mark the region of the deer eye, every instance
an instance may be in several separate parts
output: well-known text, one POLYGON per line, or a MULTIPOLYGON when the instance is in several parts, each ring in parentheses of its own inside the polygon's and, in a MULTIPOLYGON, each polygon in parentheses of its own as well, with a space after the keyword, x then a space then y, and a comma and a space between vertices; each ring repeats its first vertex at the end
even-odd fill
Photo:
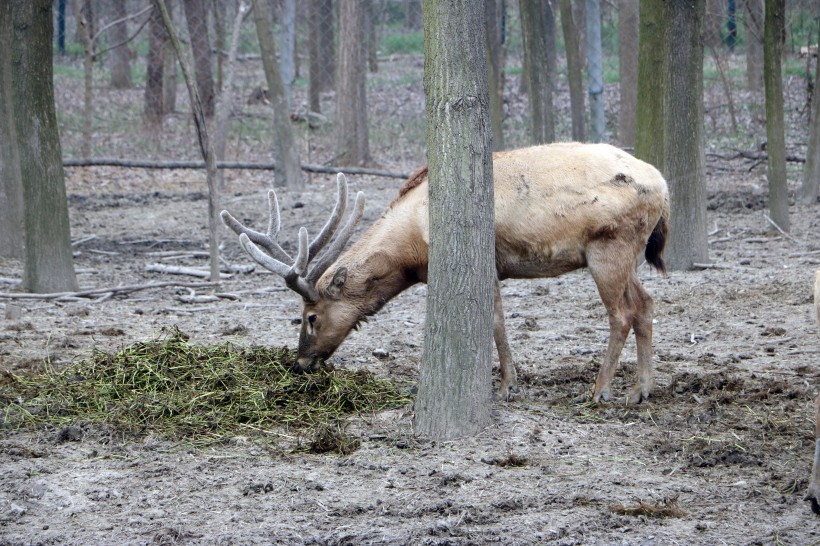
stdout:
POLYGON ((308 322, 311 324, 309 325, 314 325, 317 319, 318 318, 316 314, 311 314, 309 315, 308 316, 308 322))

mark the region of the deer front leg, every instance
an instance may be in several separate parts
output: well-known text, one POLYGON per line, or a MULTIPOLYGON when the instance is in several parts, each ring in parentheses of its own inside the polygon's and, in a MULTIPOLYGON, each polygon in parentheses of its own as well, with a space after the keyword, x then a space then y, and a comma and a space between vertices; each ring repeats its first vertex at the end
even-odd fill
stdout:
MULTIPOLYGON (((818 395, 815 401, 815 452, 810 482, 805 499, 811 502, 811 507, 815 514, 820 515, 820 395, 818 395)), ((818 275, 818 281, 820 281, 820 275, 818 275)))
POLYGON ((500 283, 496 278, 494 293, 494 312, 493 331, 494 339, 498 353, 500 366, 500 384, 498 390, 498 398, 502 400, 509 400, 510 390, 516 387, 517 382, 516 371, 506 334, 505 324, 500 291, 500 283))

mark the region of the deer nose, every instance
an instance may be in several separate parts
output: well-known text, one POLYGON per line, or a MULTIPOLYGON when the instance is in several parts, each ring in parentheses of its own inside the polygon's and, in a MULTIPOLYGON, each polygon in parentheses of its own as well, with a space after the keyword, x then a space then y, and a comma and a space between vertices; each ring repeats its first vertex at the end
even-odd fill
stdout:
POLYGON ((311 372, 318 371, 322 365, 322 359, 314 356, 301 356, 297 358, 294 368, 294 371, 298 373, 311 372))

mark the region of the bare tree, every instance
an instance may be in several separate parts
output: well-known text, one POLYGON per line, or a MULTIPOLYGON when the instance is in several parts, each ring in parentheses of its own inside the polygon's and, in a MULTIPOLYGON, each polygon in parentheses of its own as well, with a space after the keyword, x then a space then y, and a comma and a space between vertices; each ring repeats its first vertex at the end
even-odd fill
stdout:
POLYGON ((547 42, 545 16, 542 2, 536 2, 529 0, 520 0, 519 5, 520 10, 524 52, 524 77, 527 84, 531 129, 531 141, 535 144, 554 142, 555 136, 553 113, 553 97, 552 82, 549 77, 547 53, 548 49, 547 42))
POLYGON ((309 26, 315 31, 309 42, 309 75, 308 92, 309 110, 313 112, 321 112, 320 97, 321 92, 331 88, 333 84, 333 19, 332 0, 309 0, 309 26))
MULTIPOLYGON (((820 95, 816 90, 812 102, 811 112, 809 144, 807 150, 806 162, 804 166, 803 179, 800 198, 802 203, 809 205, 817 203, 818 189, 820 185, 820 95)), ((820 81, 820 55, 816 55, 815 80, 815 87, 820 81)))
POLYGON ((163 104, 163 92, 164 53, 167 36, 167 32, 158 6, 154 5, 150 16, 149 27, 149 47, 146 65, 146 80, 144 92, 145 103, 144 116, 149 127, 161 126, 165 110, 163 104))
POLYGON ((39 293, 74 290, 78 287, 73 265, 67 200, 53 89, 52 56, 53 17, 51 0, 11 0, 11 12, 14 21, 11 45, 12 68, 11 72, 14 120, 17 134, 24 207, 24 229, 25 233, 23 286, 26 291, 39 293))
POLYGON ((273 108, 273 127, 275 146, 276 167, 274 171, 277 183, 290 189, 304 189, 304 181, 301 175, 301 168, 298 150, 290 120, 290 112, 284 92, 284 88, 277 61, 273 34, 267 18, 261 8, 262 4, 259 0, 252 0, 257 35, 259 42, 268 89, 268 96, 273 108))
POLYGON ((504 148, 503 121, 504 117, 503 96, 505 73, 504 69, 505 55, 505 49, 501 41, 503 10, 505 9, 503 0, 485 0, 485 16, 487 51, 487 63, 490 101, 490 115, 493 137, 493 150, 500 150, 504 148))
POLYGON ((620 94, 618 135, 621 146, 626 147, 633 147, 635 143, 635 133, 638 77, 639 11, 640 4, 639 0, 619 0, 618 24, 619 54, 619 88, 620 94))
POLYGON ((768 201, 771 220, 781 229, 788 232, 790 228, 785 153, 785 133, 781 61, 785 31, 785 0, 765 0, 764 34, 764 74, 766 105, 766 122, 768 165, 768 201))
POLYGON ((567 59, 567 67, 570 95, 572 127, 572 138, 576 141, 583 141, 585 137, 584 118, 583 69, 578 36, 578 28, 573 18, 571 0, 560 0, 560 14, 567 59))
POLYGON ((669 81, 664 87, 664 123, 663 127, 664 155, 663 171, 670 189, 671 216, 666 254, 669 268, 679 270, 691 269, 695 263, 708 263, 708 253, 705 179, 702 162, 703 124, 703 53, 702 30, 705 0, 694 0, 690 2, 665 2, 666 64, 676 68, 667 72, 669 81))
POLYGON ((745 31, 744 41, 746 48, 746 63, 747 85, 748 89, 755 92, 764 88, 763 69, 764 62, 763 47, 763 21, 764 17, 763 0, 742 0, 745 15, 744 19, 745 31))
POLYGON ((183 0, 183 4, 191 46, 196 76, 196 84, 205 115, 210 118, 215 114, 215 94, 212 70, 211 47, 208 32, 208 26, 207 5, 201 0, 183 0))
POLYGON ((356 0, 339 0, 339 41, 337 111, 337 160, 342 165, 363 166, 371 162, 369 143, 366 90, 367 58, 366 41, 363 36, 364 28, 364 4, 356 0))
MULTIPOLYGON (((16 128, 14 121, 14 109, 11 55, 0 55, 0 257, 9 258, 22 258, 24 234, 23 229, 23 203, 22 186, 16 128)), ((11 2, 0 2, 0 51, 9 52, 13 43, 11 2)))
POLYGON ((110 59, 111 84, 114 89, 130 89, 133 85, 131 70, 131 50, 127 47, 128 35, 128 16, 126 0, 109 0, 110 12, 113 20, 108 34, 111 48, 113 46, 110 59))
POLYGON ((416 402, 415 428, 420 433, 441 438, 450 438, 477 433, 490 423, 490 392, 493 340, 493 307, 495 279, 495 230, 487 75, 486 71, 483 2, 458 3, 447 0, 425 0, 424 18, 425 38, 425 94, 426 98, 430 230, 427 313, 423 359, 416 402))

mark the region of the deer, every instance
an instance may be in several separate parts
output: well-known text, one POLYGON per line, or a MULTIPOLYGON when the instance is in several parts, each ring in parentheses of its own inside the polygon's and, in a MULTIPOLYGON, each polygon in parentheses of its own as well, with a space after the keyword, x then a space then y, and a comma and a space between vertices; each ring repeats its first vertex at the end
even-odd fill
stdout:
MULTIPOLYGON (((812 510, 815 514, 820 515, 820 393, 815 399, 814 405, 815 417, 815 451, 809 486, 804 500, 810 501, 812 510)), ((820 270, 815 272, 814 293, 814 300, 816 316, 818 327, 820 327, 820 270)))
MULTIPOLYGON (((636 335, 637 381, 625 398, 628 405, 648 400, 652 384, 652 325, 654 302, 637 277, 636 264, 642 250, 647 263, 666 276, 663 252, 668 233, 670 206, 667 184, 658 169, 609 144, 556 143, 493 153, 496 276, 493 309, 493 336, 498 356, 500 375, 497 397, 505 401, 517 387, 516 370, 506 332, 500 287, 502 280, 555 277, 586 267, 590 272, 607 313, 609 324, 609 341, 592 393, 593 402, 610 401, 612 380, 630 329, 636 335)), ((376 313, 392 298, 415 284, 427 282, 429 232, 428 205, 428 173, 426 165, 412 174, 377 220, 354 243, 344 249, 363 213, 365 195, 359 191, 347 222, 339 229, 349 199, 346 179, 342 173, 337 174, 337 200, 329 219, 310 243, 305 227, 299 229, 296 257, 292 259, 277 242, 280 226, 279 204, 274 190, 269 191, 269 224, 265 233, 248 228, 223 209, 222 222, 239 236, 240 245, 257 263, 282 277, 288 287, 302 297, 302 317, 295 371, 317 371, 359 324, 376 313)))

